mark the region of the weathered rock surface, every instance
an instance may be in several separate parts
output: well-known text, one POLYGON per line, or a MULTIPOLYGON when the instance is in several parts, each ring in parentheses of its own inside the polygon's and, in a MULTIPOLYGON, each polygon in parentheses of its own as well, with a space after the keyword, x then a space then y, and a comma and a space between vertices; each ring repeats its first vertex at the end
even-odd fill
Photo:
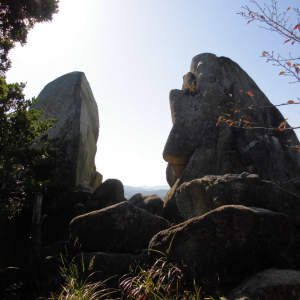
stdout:
POLYGON ((166 178, 168 183, 170 187, 174 187, 173 186, 178 178, 175 175, 175 173, 170 163, 168 163, 166 171, 166 178))
MULTIPOLYGON (((264 129, 248 130, 241 128, 230 127, 226 124, 222 123, 216 126, 218 118, 230 113, 232 120, 237 121, 243 116, 249 117, 252 122, 276 128, 285 120, 276 107, 265 109, 242 110, 234 114, 231 110, 256 106, 271 106, 271 103, 255 83, 241 67, 227 57, 218 57, 214 54, 204 53, 194 57, 191 64, 191 71, 184 77, 183 90, 171 90, 170 95, 170 104, 172 116, 173 126, 163 152, 164 159, 171 164, 175 174, 175 178, 180 178, 180 184, 209 175, 239 174, 245 172, 259 175, 262 179, 274 182, 296 178, 300 172, 300 156, 294 151, 289 150, 286 146, 287 140, 292 140, 295 145, 299 143, 296 134, 291 130, 281 132, 277 130, 271 132, 264 129), (245 92, 253 92, 253 98, 245 92)), ((299 186, 295 187, 293 183, 285 184, 286 189, 295 192, 299 192, 299 186)), ((175 202, 175 193, 166 200, 175 202)))
POLYGON ((232 291, 231 291, 226 299, 229 300, 243 299, 252 300, 267 300, 271 299, 282 300, 298 300, 300 297, 300 271, 294 270, 286 270, 270 269, 259 273, 254 276, 254 277, 247 280, 240 285, 232 291))
POLYGON ((90 277, 90 281, 96 282, 105 280, 110 279, 106 282, 106 286, 117 288, 119 283, 119 279, 124 275, 130 273, 130 266, 135 266, 138 264, 141 266, 147 258, 146 255, 141 254, 139 255, 127 254, 113 253, 95 252, 90 253, 81 253, 75 256, 72 261, 78 268, 80 276, 89 276, 90 274, 94 274, 90 277), (82 262, 85 268, 85 272, 83 272, 82 267, 82 262))
POLYGON ((99 125, 98 108, 89 84, 83 72, 73 72, 62 76, 47 84, 40 94, 37 102, 33 108, 45 110, 41 119, 46 119, 50 118, 59 120, 48 132, 50 138, 57 139, 52 146, 60 150, 65 150, 68 154, 70 173, 66 174, 66 170, 62 170, 58 164, 55 174, 60 174, 60 176, 69 176, 71 181, 75 185, 81 185, 86 184, 94 187, 95 178, 99 184, 99 176, 96 172, 94 160, 96 152, 96 145, 98 137, 99 125))
POLYGON ((179 188, 180 184, 180 179, 177 179, 175 183, 174 183, 172 187, 167 194, 164 199, 163 214, 163 218, 164 218, 172 223, 178 224, 184 221, 184 219, 179 210, 176 202, 176 198, 175 197, 177 188, 179 188))
MULTIPOLYGON (((219 287, 233 288, 241 280, 258 271, 278 265, 282 267, 285 263, 281 261, 281 255, 285 250, 290 240, 296 235, 296 231, 292 225, 289 217, 284 214, 272 212, 268 210, 229 205, 214 210, 202 216, 191 219, 185 222, 160 232, 153 237, 149 244, 149 249, 153 249, 166 253, 166 250, 171 246, 169 257, 170 262, 177 264, 182 270, 188 283, 192 284, 194 276, 199 286, 205 281, 213 283, 217 273, 221 281, 219 287)), ((155 256, 156 252, 150 251, 150 255, 155 256)))
POLYGON ((114 205, 118 203, 120 203, 126 200, 124 196, 124 189, 123 185, 121 181, 117 179, 107 179, 106 181, 99 185, 97 189, 94 192, 89 198, 87 202, 85 204, 83 211, 83 213, 88 213, 93 211, 100 210, 109 206, 114 205))
POLYGON ((143 195, 139 193, 130 198, 128 201, 133 204, 133 205, 150 213, 154 215, 162 217, 163 211, 163 201, 159 196, 155 194, 143 195))
POLYGON ((180 212, 186 221, 187 220, 202 215, 218 207, 226 205, 243 205, 249 207, 253 206, 262 208, 277 212, 284 213, 291 217, 292 221, 300 225, 300 197, 281 188, 268 181, 261 180, 258 175, 245 173, 239 174, 227 174, 223 176, 206 176, 200 179, 196 179, 188 183, 184 183, 177 189, 176 196, 176 201, 180 212))
POLYGON ((164 219, 153 215, 132 205, 128 200, 121 203, 77 217, 70 222, 70 245, 74 246, 75 244, 80 245, 81 252, 97 252, 120 253, 130 253, 138 249, 143 249, 147 248, 149 242, 154 235, 160 231, 170 227, 170 223, 164 219))

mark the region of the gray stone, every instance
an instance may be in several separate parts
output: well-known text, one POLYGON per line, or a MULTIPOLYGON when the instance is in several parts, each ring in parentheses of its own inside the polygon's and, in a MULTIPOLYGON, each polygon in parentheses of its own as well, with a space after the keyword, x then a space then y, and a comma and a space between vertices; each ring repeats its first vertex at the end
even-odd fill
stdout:
POLYGON ((60 174, 60 176, 69 176, 72 183, 77 186, 86 184, 94 187, 94 182, 97 176, 94 160, 96 152, 96 145, 98 137, 99 125, 98 108, 89 84, 83 72, 72 72, 60 77, 46 85, 39 95, 37 103, 33 107, 37 109, 43 109, 44 112, 41 118, 42 120, 50 118, 59 120, 52 128, 48 130, 49 137, 57 140, 51 145, 55 148, 66 151, 68 154, 70 174, 65 174, 67 170, 61 170, 60 165, 57 165, 56 174, 60 174))
POLYGON ((163 218, 164 218, 170 222, 176 224, 180 223, 184 221, 184 219, 179 210, 176 202, 176 198, 175 197, 177 188, 180 186, 180 179, 178 178, 172 187, 167 194, 164 199, 163 214, 163 218))
MULTIPOLYGON (((194 278, 199 286, 204 285, 204 281, 213 283, 215 278, 219 278, 220 288, 232 288, 245 278, 258 271, 277 266, 286 267, 282 256, 291 240, 298 234, 287 215, 268 211, 261 212, 242 206, 227 205, 214 210, 200 217, 194 218, 160 232, 153 237, 149 244, 149 249, 157 250, 166 253, 170 247, 169 258, 170 262, 179 266, 183 271, 187 284, 191 284, 194 278)), ((157 257, 157 252, 150 251, 151 256, 157 257)))
POLYGON ((163 201, 159 196, 155 194, 143 195, 140 193, 133 195, 128 201, 132 203, 133 205, 150 213, 154 215, 162 217, 163 213, 163 201))
POLYGON ((76 217, 70 222, 70 243, 76 253, 76 247, 78 246, 80 251, 85 252, 97 252, 120 253, 131 253, 138 249, 146 249, 150 240, 157 232, 171 227, 169 222, 162 218, 153 215, 132 205, 128 200, 109 207, 76 217))
MULTIPOLYGON (((274 182, 281 181, 288 181, 299 176, 300 172, 300 157, 296 151, 292 151, 286 147, 287 141, 291 139, 294 144, 300 144, 293 130, 284 131, 261 129, 248 129, 231 127, 223 123, 216 126, 219 117, 230 113, 230 119, 237 121, 243 116, 249 117, 252 122, 276 128, 285 120, 276 107, 260 109, 242 110, 236 113, 232 113, 239 108, 248 108, 253 104, 259 106, 273 106, 268 99, 255 83, 241 67, 227 57, 218 57, 214 54, 204 53, 194 57, 191 64, 191 71, 184 78, 183 90, 171 90, 170 95, 170 103, 173 125, 163 152, 164 159, 170 163, 175 173, 175 177, 180 178, 180 184, 209 175, 239 174, 245 172, 259 175, 262 179, 274 182), (195 92, 187 94, 186 90, 194 81, 195 87, 195 92), (245 92, 253 92, 253 98, 245 92)), ((293 192, 299 192, 299 184, 288 183, 284 187, 293 192)), ((168 201, 176 202, 174 193, 168 199, 168 201)))
POLYGON ((226 299, 229 300, 243 299, 252 300, 267 300, 271 299, 282 300, 296 300, 300 299, 300 271, 296 270, 286 270, 271 269, 264 271, 257 274, 253 277, 246 280, 227 295, 226 299))
POLYGON ((279 187, 268 181, 261 180, 258 175, 245 173, 239 174, 228 174, 221 176, 211 175, 213 176, 206 176, 200 179, 196 179, 190 182, 184 183, 177 189, 176 196, 176 200, 178 208, 185 220, 200 216, 218 207, 226 205, 241 205, 249 207, 253 206, 277 212, 284 213, 290 216, 293 222, 300 225, 300 197, 279 187))
POLYGON ((107 180, 98 186, 98 187, 90 197, 86 203, 82 213, 90 213, 88 212, 99 210, 115 204, 120 203, 126 200, 124 196, 124 187, 121 181, 117 179, 107 179, 107 180))
POLYGON ((168 183, 170 187, 174 187, 173 186, 178 178, 175 175, 175 173, 170 163, 168 163, 166 171, 166 178, 168 183))

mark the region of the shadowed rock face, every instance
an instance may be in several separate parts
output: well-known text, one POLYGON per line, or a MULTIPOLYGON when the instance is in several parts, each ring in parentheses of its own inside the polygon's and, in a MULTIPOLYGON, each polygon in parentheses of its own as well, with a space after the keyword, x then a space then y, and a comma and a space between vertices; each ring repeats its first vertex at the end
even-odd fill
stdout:
MULTIPOLYGON (((277 128, 285 119, 276 107, 264 109, 249 109, 234 113, 236 109, 247 108, 254 104, 260 106, 273 106, 256 84, 239 65, 225 57, 218 57, 214 54, 204 53, 194 57, 191 64, 191 71, 184 78, 182 90, 171 90, 170 95, 170 104, 172 116, 173 126, 163 152, 163 157, 170 165, 167 170, 168 183, 177 187, 170 190, 164 200, 164 217, 170 220, 167 216, 168 214, 175 215, 179 212, 167 212, 169 206, 174 206, 176 188, 183 183, 209 175, 239 174, 246 172, 253 174, 258 174, 261 179, 276 182, 293 179, 300 175, 300 156, 286 147, 287 141, 292 140, 295 144, 300 143, 292 130, 282 132, 275 130, 234 128, 222 123, 216 126, 219 117, 230 113, 230 119, 237 121, 243 116, 249 117, 251 122, 260 124, 264 126, 277 128), (247 94, 250 90, 254 96, 247 94), (171 166, 174 172, 169 171, 171 166)), ((296 194, 300 188, 290 183, 282 186, 296 194)))
POLYGON ((183 183, 177 190, 176 195, 176 202, 178 208, 185 220, 200 216, 218 207, 226 205, 241 205, 249 207, 258 207, 276 212, 283 213, 289 216, 293 222, 300 225, 300 197, 281 188, 273 184, 269 181, 263 181, 257 175, 245 173, 239 174, 228 174, 221 176, 212 175, 197 179, 187 183, 183 183))
POLYGON ((293 300, 298 300, 300 296, 300 271, 296 270, 279 270, 274 268, 266 271, 261 272, 257 274, 253 277, 244 281, 244 282, 233 290, 229 294, 226 298, 227 300, 244 299, 254 300, 261 299, 259 300, 275 299, 282 300, 286 299, 293 300))
MULTIPOLYGON (((33 108, 45 110, 41 119, 53 118, 59 120, 48 132, 50 138, 57 139, 52 145, 60 150, 66 150, 69 156, 71 175, 71 180, 74 185, 89 185, 94 187, 95 179, 99 184, 99 178, 100 174, 96 172, 94 160, 99 130, 99 125, 98 108, 89 84, 83 72, 72 72, 60 77, 46 85, 40 94, 37 102, 33 108)), ((65 170, 61 170, 58 164, 56 173, 63 174, 65 170)))
POLYGON ((253 174, 258 174, 262 179, 274 181, 295 178, 300 172, 300 158, 296 153, 287 149, 286 144, 289 139, 298 144, 298 139, 293 131, 286 132, 261 130, 248 130, 230 127, 226 124, 216 125, 218 117, 230 113, 233 120, 238 120, 243 116, 249 116, 253 122, 277 128, 284 119, 280 112, 274 107, 270 109, 245 110, 235 114, 229 110, 243 107, 250 107, 251 105, 268 106, 272 105, 267 98, 255 83, 235 62, 225 57, 218 57, 213 54, 205 53, 194 57, 191 66, 191 71, 184 77, 183 90, 171 90, 170 95, 170 104, 173 122, 173 126, 163 152, 164 159, 171 164, 177 178, 181 176, 183 182, 189 181, 208 175, 222 175, 230 173, 238 174, 246 171, 253 174), (195 93, 189 92, 188 86, 193 87, 195 84, 195 93), (239 90, 250 91, 255 95, 253 97, 239 90))
POLYGON ((85 252, 97 252, 120 253, 130 253, 138 249, 143 249, 147 248, 149 242, 154 235, 160 231, 171 227, 170 223, 161 217, 155 216, 145 211, 134 206, 128 200, 127 201, 79 216, 73 219, 70 224, 70 245, 77 251, 76 247, 80 245, 79 250, 85 252))
MULTIPOLYGON (((203 280, 212 284, 217 273, 219 277, 219 288, 229 289, 229 285, 234 285, 241 280, 258 271, 277 266, 286 267, 281 255, 290 241, 297 235, 297 231, 293 226, 287 215, 259 208, 248 208, 237 205, 228 205, 216 209, 202 216, 194 218, 158 233, 151 239, 148 248, 166 253, 167 249, 171 247, 169 254, 169 262, 178 265, 185 275, 186 282, 192 284, 193 279, 201 286, 203 280)), ((151 257, 157 257, 158 252, 150 251, 151 257)))
POLYGON ((117 204, 127 200, 124 196, 124 189, 123 185, 121 181, 116 179, 108 179, 98 186, 98 187, 90 197, 86 203, 82 212, 83 213, 85 214, 93 211, 100 210, 109 206, 117 204))

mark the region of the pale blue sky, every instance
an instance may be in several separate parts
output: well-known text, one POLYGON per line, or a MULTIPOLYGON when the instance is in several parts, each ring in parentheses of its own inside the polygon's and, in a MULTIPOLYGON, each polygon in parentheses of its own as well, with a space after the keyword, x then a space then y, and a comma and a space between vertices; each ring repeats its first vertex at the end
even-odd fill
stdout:
MULTIPOLYGON (((126 185, 138 186, 145 185, 166 185, 165 174, 166 163, 162 158, 162 151, 172 126, 168 96, 170 89, 181 89, 182 78, 189 70, 192 57, 204 52, 210 52, 220 56, 227 56, 239 64, 255 81, 272 103, 279 104, 299 97, 299 84, 289 85, 289 78, 278 75, 281 69, 273 66, 260 57, 263 50, 288 54, 291 50, 296 56, 299 52, 299 45, 291 46, 283 43, 284 39, 275 34, 259 28, 256 22, 249 24, 237 13, 242 11, 241 6, 246 4, 253 7, 249 0, 232 0, 228 1, 212 0, 208 1, 196 0, 84 0, 60 0, 60 10, 51 23, 39 24, 29 33, 28 42, 25 47, 18 46, 11 52, 12 68, 7 75, 7 82, 27 82, 26 97, 37 96, 46 84, 60 76, 73 71, 81 71, 85 72, 98 105, 100 121, 100 130, 96 160, 97 170, 103 174, 104 178, 118 178, 126 185)), ((281 110, 292 126, 299 126, 300 107, 293 105, 281 110)), ((300 1, 278 0, 280 8, 286 9, 290 6, 297 7, 300 1)), ((258 0, 260 4, 266 2, 258 0)))

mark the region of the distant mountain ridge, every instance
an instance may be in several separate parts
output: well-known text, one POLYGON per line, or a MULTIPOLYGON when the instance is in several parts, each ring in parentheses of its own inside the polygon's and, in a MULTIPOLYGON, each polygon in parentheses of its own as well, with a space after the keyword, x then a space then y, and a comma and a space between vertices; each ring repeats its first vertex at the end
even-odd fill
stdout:
POLYGON ((125 198, 128 199, 132 197, 134 195, 138 193, 140 193, 144 195, 152 194, 156 194, 163 199, 169 190, 171 188, 167 185, 163 185, 165 186, 155 186, 151 187, 147 186, 136 187, 128 186, 124 186, 124 188, 125 198))
POLYGON ((145 185, 137 187, 140 188, 148 190, 168 190, 171 188, 167 185, 155 186, 148 186, 145 185))

